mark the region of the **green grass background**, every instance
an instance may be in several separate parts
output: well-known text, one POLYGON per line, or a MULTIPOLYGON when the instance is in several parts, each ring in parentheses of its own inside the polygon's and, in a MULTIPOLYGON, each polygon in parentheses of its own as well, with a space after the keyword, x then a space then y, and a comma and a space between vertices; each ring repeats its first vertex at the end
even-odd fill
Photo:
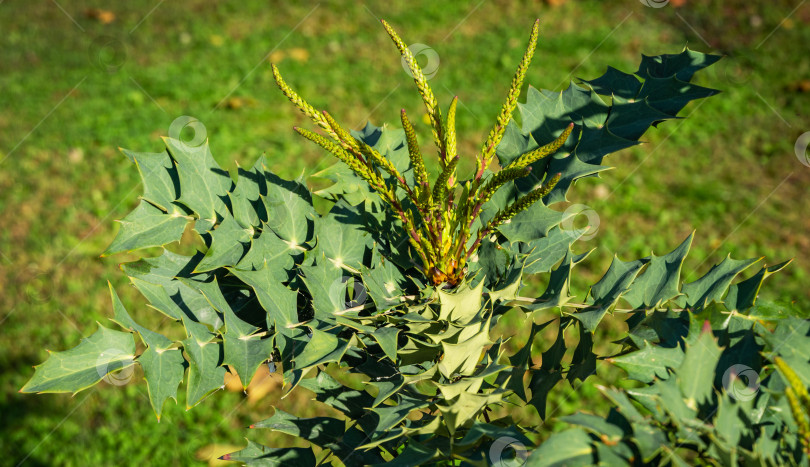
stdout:
MULTIPOLYGON (((809 306, 810 203, 807 196, 810 171, 794 154, 794 142, 810 128, 810 4, 798 1, 673 2, 661 8, 646 7, 638 1, 329 2, 159 2, 44 1, 8 0, 0 3, 0 271, 0 460, 11 465, 187 465, 197 463, 205 445, 243 445, 247 425, 270 414, 278 393, 252 405, 239 393, 219 392, 188 413, 183 402, 167 404, 161 423, 155 421, 140 373, 125 387, 102 384, 76 395, 22 395, 17 392, 50 350, 70 348, 111 315, 106 280, 111 281, 136 319, 148 322, 155 317, 115 265, 137 258, 133 255, 98 258, 117 230, 115 222, 136 205, 140 189, 137 171, 116 148, 158 152, 173 119, 186 114, 202 120, 217 161, 229 170, 266 154, 274 170, 285 177, 314 172, 333 161, 296 137, 291 127, 306 122, 274 87, 268 58, 278 62, 289 82, 318 108, 325 108, 354 128, 366 122, 397 124, 400 107, 417 116, 424 112, 397 54, 377 20, 389 19, 407 42, 429 44, 441 58, 438 73, 430 82, 442 104, 459 95, 458 129, 462 155, 472 159, 498 111, 534 18, 542 18, 542 37, 527 82, 539 88, 562 90, 572 78, 596 78, 610 65, 632 73, 642 54, 678 53, 684 46, 730 55, 712 70, 699 75, 697 83, 724 91, 718 96, 691 104, 681 113, 689 119, 667 122, 645 135, 646 144, 612 156, 605 162, 617 168, 576 184, 568 200, 590 206, 599 214, 599 234, 578 248, 599 247, 577 271, 574 290, 581 298, 606 269, 614 253, 624 260, 671 250, 695 228, 698 232, 684 271, 690 281, 729 254, 736 258, 765 256, 768 264, 795 257, 792 266, 767 282, 761 296, 809 306), (108 9, 115 17, 106 25, 92 9, 108 9)), ((590 383, 575 389, 564 385, 550 401, 556 415, 601 407, 602 399, 590 383)), ((282 402, 303 415, 316 410, 301 397, 282 402)), ((249 434, 259 443, 287 442, 266 433, 249 434)), ((599 378, 610 380, 616 371, 600 369, 599 378)), ((423 124, 422 141, 430 141, 423 124)))

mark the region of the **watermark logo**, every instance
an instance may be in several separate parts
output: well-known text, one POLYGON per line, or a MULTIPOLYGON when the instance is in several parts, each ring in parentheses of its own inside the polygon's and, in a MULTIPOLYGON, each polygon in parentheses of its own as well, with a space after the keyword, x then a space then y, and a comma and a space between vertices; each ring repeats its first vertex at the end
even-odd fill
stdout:
POLYGON ((751 81, 752 75, 751 67, 742 62, 740 59, 733 57, 729 57, 720 61, 717 72, 722 74, 721 78, 733 85, 742 85, 751 81))
POLYGON ((29 304, 34 305, 46 303, 51 300, 54 287, 53 280, 53 273, 39 268, 35 267, 32 278, 24 284, 24 289, 26 300, 29 304))
POLYGON ((169 128, 169 137, 178 140, 188 148, 192 149, 199 147, 204 144, 207 139, 207 131, 203 123, 194 117, 188 116, 182 116, 175 119, 171 124, 169 128), (188 136, 188 131, 192 131, 193 135, 190 139, 188 136))
POLYGON ((750 367, 742 364, 734 364, 725 371, 722 381, 725 391, 733 398, 741 401, 748 401, 753 399, 759 390, 760 384, 759 374, 750 367))
POLYGON ((528 455, 528 451, 523 443, 513 437, 503 436, 495 440, 491 446, 489 452, 489 458, 490 462, 493 467, 519 467, 525 464, 528 455))
POLYGON ((100 36, 91 43, 89 50, 89 58, 92 64, 102 70, 110 74, 115 73, 121 69, 127 60, 127 54, 126 45, 121 40, 108 36, 100 36))
POLYGON ((134 366, 132 363, 133 356, 122 351, 123 350, 112 348, 100 353, 97 359, 96 366, 98 374, 106 383, 117 386, 122 386, 127 384, 132 380, 134 373, 134 366))
MULTIPOLYGON (((419 43, 415 43, 408 47, 417 62, 419 61, 420 55, 424 55, 426 59, 425 65, 420 67, 426 79, 432 79, 438 71, 440 63, 439 55, 435 50, 427 45, 419 43)), ((413 74, 409 68, 404 56, 401 59, 403 69, 413 78, 413 74)))
POLYGON ((810 168, 810 155, 808 155, 808 146, 810 146, 810 131, 808 131, 799 136, 799 137, 796 141, 794 148, 795 155, 802 164, 810 168))
POLYGON ((648 7, 655 8, 661 8, 665 6, 669 3, 669 0, 640 0, 640 4, 641 3, 648 7))
POLYGON ((566 209, 563 213, 563 219, 560 225, 561 230, 573 237, 577 237, 582 230, 575 227, 575 220, 583 215, 587 221, 587 228, 585 232, 577 238, 587 241, 595 237, 598 232, 600 224, 600 218, 595 210, 586 205, 580 204, 573 204, 566 209))

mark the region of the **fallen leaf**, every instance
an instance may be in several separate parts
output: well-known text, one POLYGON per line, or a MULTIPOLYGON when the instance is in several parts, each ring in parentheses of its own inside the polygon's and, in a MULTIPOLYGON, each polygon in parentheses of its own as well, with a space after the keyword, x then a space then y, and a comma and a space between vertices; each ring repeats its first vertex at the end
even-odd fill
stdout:
POLYGON ((303 48, 291 48, 288 53, 289 57, 296 61, 300 62, 304 62, 308 61, 310 54, 308 50, 303 48))
POLYGON ((275 391, 279 391, 282 386, 282 377, 277 373, 271 373, 266 365, 262 365, 252 379, 247 389, 248 400, 252 405, 263 399, 269 394, 275 391))
POLYGON ((286 55, 285 55, 284 51, 280 50, 276 50, 269 55, 268 60, 269 62, 274 63, 279 63, 284 59, 286 55))
MULTIPOLYGON (((277 373, 271 373, 266 365, 261 365, 256 372, 248 386, 244 391, 247 395, 248 401, 253 404, 263 399, 269 394, 280 389, 282 385, 281 376, 277 373)), ((238 375, 232 367, 227 367, 228 371, 225 376, 225 386, 228 391, 235 392, 243 392, 242 384, 238 375)))
POLYGON ((243 390, 242 385, 238 376, 235 370, 231 367, 226 367, 228 371, 226 372, 225 377, 225 386, 226 390, 233 392, 242 392, 243 390))
POLYGON ((116 20, 116 15, 112 11, 92 8, 85 10, 85 15, 87 18, 96 20, 103 24, 109 24, 116 20))

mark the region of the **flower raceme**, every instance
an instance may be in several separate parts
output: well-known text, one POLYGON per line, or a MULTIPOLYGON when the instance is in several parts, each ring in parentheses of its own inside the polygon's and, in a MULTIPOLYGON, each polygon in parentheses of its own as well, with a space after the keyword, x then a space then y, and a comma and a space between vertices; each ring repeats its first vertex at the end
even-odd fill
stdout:
POLYGON ((537 45, 540 20, 533 24, 527 49, 512 80, 507 96, 494 125, 476 158, 476 168, 472 178, 463 182, 458 179, 456 171, 461 156, 457 152, 455 120, 458 97, 453 97, 445 118, 425 76, 412 53, 387 21, 381 22, 409 68, 426 109, 434 141, 438 151, 440 172, 431 183, 413 126, 405 111, 401 111, 401 121, 414 174, 413 187, 391 161, 367 144, 354 137, 327 112, 317 110, 309 104, 285 82, 276 66, 271 66, 276 83, 286 97, 321 129, 324 134, 296 127, 295 131, 335 156, 371 187, 402 223, 408 234, 410 244, 419 257, 423 274, 434 285, 455 286, 464 278, 468 259, 474 256, 484 238, 513 217, 550 193, 560 179, 560 174, 548 174, 543 184, 498 211, 490 220, 471 232, 484 204, 501 188, 508 183, 529 175, 532 164, 554 153, 565 144, 574 127, 573 122, 554 141, 522 155, 494 174, 487 171, 494 161, 496 148, 502 139, 515 108, 526 73, 537 45), (397 196, 397 187, 403 190, 409 203, 397 196))

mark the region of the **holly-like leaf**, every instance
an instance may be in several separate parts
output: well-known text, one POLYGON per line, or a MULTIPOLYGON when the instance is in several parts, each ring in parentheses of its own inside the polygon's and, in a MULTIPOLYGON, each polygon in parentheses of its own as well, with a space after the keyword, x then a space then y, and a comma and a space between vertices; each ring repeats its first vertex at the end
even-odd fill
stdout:
POLYGON ((682 265, 691 245, 694 232, 672 252, 660 257, 651 254, 649 261, 649 265, 633 282, 628 290, 621 296, 634 308, 644 307, 649 308, 655 308, 679 295, 680 275, 682 265))
POLYGON ((371 407, 373 408, 378 406, 399 392, 405 384, 405 379, 401 374, 397 374, 388 379, 382 379, 378 381, 374 380, 368 383, 378 389, 377 394, 371 407))
POLYGON ((159 421, 160 419, 163 405, 168 398, 177 400, 177 390, 182 381, 187 364, 180 349, 160 349, 156 347, 149 347, 138 357, 137 361, 143 368, 150 401, 159 421))
POLYGON ((286 241, 293 247, 301 248, 312 238, 312 222, 316 214, 312 204, 311 194, 301 180, 285 180, 269 172, 265 172, 267 180, 267 193, 264 202, 268 218, 267 225, 281 238, 286 241))
POLYGON ((562 421, 583 427, 586 430, 600 437, 603 442, 613 445, 617 443, 627 434, 621 426, 611 423, 603 418, 595 415, 581 412, 572 415, 561 417, 562 421))
POLYGON ((137 332, 140 336, 143 342, 149 347, 153 347, 157 349, 164 350, 172 346, 173 342, 166 337, 158 333, 148 329, 136 323, 131 317, 124 306, 111 283, 107 282, 110 291, 113 308, 114 316, 112 320, 128 331, 133 332, 137 332))
POLYGON ((363 261, 365 257, 367 248, 371 247, 371 236, 360 228, 362 224, 360 213, 353 209, 346 202, 340 200, 326 216, 318 218, 315 225, 319 251, 334 264, 338 267, 347 267, 356 271, 363 267, 363 261))
POLYGON ((554 434, 550 437, 526 459, 527 465, 538 466, 556 466, 579 465, 588 465, 592 463, 593 449, 590 438, 585 431, 579 428, 573 428, 554 434))
POLYGON ((121 226, 115 238, 102 256, 106 256, 117 253, 130 251, 150 247, 160 246, 179 241, 189 219, 179 214, 167 214, 152 204, 142 200, 136 208, 125 217, 119 221, 121 226))
POLYGON ((365 181, 354 173, 351 169, 341 162, 340 162, 326 168, 312 175, 309 180, 327 180, 333 182, 332 185, 314 192, 314 194, 323 198, 336 202, 342 200, 353 206, 363 205, 365 207, 369 207, 374 205, 381 206, 381 202, 378 195, 373 191, 365 181))
POLYGON ((563 379, 561 363, 566 351, 564 335, 565 330, 570 323, 570 318, 559 319, 560 323, 555 341, 542 355, 542 363, 540 368, 535 370, 530 370, 531 378, 529 385, 532 395, 529 403, 534 406, 541 418, 546 419, 546 406, 548 395, 552 388, 563 379))
POLYGON ((220 459, 244 463, 249 466, 270 467, 278 466, 291 467, 308 467, 316 464, 316 458, 311 448, 272 448, 260 445, 252 441, 248 440, 248 446, 241 450, 224 456, 220 459))
POLYGON ((667 379, 669 375, 669 369, 679 368, 684 358, 684 352, 679 348, 669 348, 651 344, 647 341, 644 341, 644 346, 640 349, 618 357, 614 357, 609 360, 627 372, 629 378, 646 383, 650 383, 656 378, 663 379, 667 379))
POLYGON ((351 389, 343 385, 324 372, 319 372, 317 376, 313 378, 308 378, 301 381, 300 385, 305 388, 315 393, 317 400, 326 404, 340 411, 352 419, 358 419, 365 414, 368 408, 374 406, 375 399, 367 393, 351 389))
POLYGON ((444 352, 444 357, 439 364, 439 369, 444 376, 448 378, 457 373, 461 375, 472 375, 484 351, 486 346, 492 343, 489 338, 489 321, 486 321, 478 330, 476 325, 470 326, 476 333, 464 340, 457 343, 453 343, 442 341, 441 345, 444 352))
POLYGON ((709 97, 718 93, 719 91, 688 83, 679 79, 675 76, 663 78, 648 77, 635 99, 646 99, 648 104, 660 111, 672 116, 676 116, 679 111, 691 100, 709 97))
MULTIPOLYGON (((390 406, 379 406, 367 412, 366 416, 360 419, 359 423, 365 432, 369 434, 369 440, 378 440, 381 436, 385 436, 389 431, 405 419, 411 412, 428 406, 429 402, 420 398, 416 398, 402 395, 396 405, 390 406)), ((363 446, 369 447, 368 443, 363 446)))
POLYGON ((274 231, 264 224, 258 238, 253 239, 248 251, 236 265, 236 269, 249 270, 258 270, 264 268, 266 263, 279 282, 284 282, 288 280, 288 271, 292 269, 294 264, 294 255, 299 254, 300 250, 291 246, 276 235, 274 231))
POLYGON ((551 229, 547 236, 534 241, 526 242, 520 244, 520 252, 528 255, 524 264, 524 273, 531 274, 550 272, 554 265, 564 258, 571 244, 577 240, 581 235, 585 233, 585 230, 563 230, 558 226, 551 229))
POLYGON ((265 263, 263 268, 255 271, 247 271, 236 269, 229 269, 235 276, 253 289, 261 305, 267 312, 267 323, 269 327, 274 327, 276 332, 289 333, 292 326, 298 323, 297 306, 297 293, 281 284, 276 278, 276 274, 271 265, 265 263))
POLYGON ((727 295, 724 300, 725 305, 731 310, 736 310, 740 311, 749 309, 756 304, 756 298, 761 286, 766 278, 785 268, 793 260, 789 260, 770 267, 765 266, 757 273, 753 276, 729 287, 727 295))
POLYGON ((609 269, 597 283, 591 287, 590 294, 592 298, 592 303, 590 307, 572 315, 579 320, 588 331, 594 332, 601 320, 607 312, 629 288, 643 266, 649 261, 645 258, 628 262, 624 262, 614 257, 609 269))
POLYGON ((274 414, 269 418, 253 424, 251 428, 265 428, 299 437, 304 437, 316 445, 323 447, 331 447, 335 450, 341 450, 336 446, 332 446, 340 443, 346 430, 345 422, 331 417, 300 418, 276 408, 274 414))
POLYGON ((397 338, 400 331, 397 327, 384 327, 378 329, 372 333, 372 336, 378 343, 387 357, 389 357, 396 364, 397 346, 397 338))
POLYGON ((439 406, 448 428, 452 434, 463 425, 472 420, 480 413, 487 404, 501 400, 501 394, 478 394, 471 392, 461 392, 452 399, 445 398, 445 404, 439 406))
POLYGON ((324 320, 330 320, 333 314, 341 312, 350 307, 351 303, 346 300, 346 293, 349 277, 345 275, 343 270, 322 256, 317 261, 317 265, 307 266, 302 266, 298 269, 304 274, 303 279, 311 296, 315 315, 324 320))
POLYGON ((438 456, 439 451, 436 447, 430 448, 421 444, 414 440, 410 440, 405 447, 397 456, 394 460, 374 465, 373 467, 408 467, 416 465, 422 465, 428 462, 438 456))
POLYGON ((485 238, 482 242, 477 253, 477 260, 470 265, 471 272, 483 274, 486 279, 482 283, 486 283, 490 288, 496 286, 494 285, 503 280, 510 270, 512 263, 516 256, 510 247, 509 243, 505 241, 499 242, 493 242, 489 238, 485 238), (477 265, 480 269, 474 269, 472 265, 477 265))
POLYGON ((511 368, 509 372, 502 372, 499 376, 498 382, 504 385, 523 400, 528 402, 523 381, 523 377, 525 373, 529 368, 531 362, 532 348, 536 334, 554 321, 548 321, 539 325, 532 322, 528 339, 522 348, 509 357, 509 361, 511 368))
POLYGON ((471 321, 480 311, 483 298, 483 293, 484 281, 480 281, 476 287, 466 286, 459 287, 455 293, 446 292, 442 290, 438 291, 439 302, 441 306, 440 310, 439 319, 452 321, 460 325, 465 325, 471 321))
MULTIPOLYGON (((548 195, 543 200, 546 205, 550 205, 559 202, 563 202, 567 200, 566 194, 575 181, 579 179, 598 174, 611 168, 589 163, 583 161, 577 153, 573 154, 559 154, 549 159, 546 172, 552 174, 561 173, 560 179, 548 195)), ((531 174, 527 177, 520 179, 519 184, 531 181, 536 178, 531 174)), ((540 169, 535 173, 541 173, 540 169)), ((537 183, 541 182, 537 179, 537 183)), ((534 167, 537 163, 531 166, 534 167)))
POLYGON ((78 346, 66 351, 58 352, 49 352, 49 358, 43 363, 35 367, 35 374, 20 391, 22 392, 52 393, 69 392, 75 393, 97 383, 108 374, 124 369, 135 363, 135 341, 131 333, 111 330, 99 325, 99 329, 92 335, 82 339, 78 346))
POLYGON ((234 188, 229 194, 230 203, 232 208, 233 216, 240 226, 246 229, 260 226, 263 221, 268 218, 261 197, 267 195, 267 183, 264 176, 265 156, 260 156, 251 169, 247 170, 239 167, 237 171, 238 179, 234 188))
POLYGON ((734 260, 729 255, 720 263, 713 266, 705 275, 691 283, 684 284, 682 288, 683 295, 676 301, 680 307, 703 307, 707 305, 712 301, 721 302, 724 295, 733 279, 741 272, 762 259, 734 260))
POLYGON ((667 78, 673 76, 682 81, 690 81, 694 73, 715 63, 722 57, 718 55, 705 54, 687 49, 684 49, 680 54, 665 54, 657 56, 650 56, 642 55, 641 63, 638 70, 635 74, 644 79, 651 78, 667 78))
POLYGON ((673 118, 672 116, 657 109, 650 104, 647 99, 638 101, 634 100, 624 100, 618 97, 614 97, 613 110, 606 122, 607 128, 618 137, 633 141, 638 140, 654 123, 673 118))
POLYGON ((570 296, 569 292, 571 272, 574 266, 585 259, 590 252, 587 252, 579 255, 573 254, 569 248, 566 252, 565 256, 558 266, 550 274, 548 286, 542 295, 535 303, 531 304, 522 305, 522 307, 530 310, 538 310, 556 307, 564 304, 570 300, 570 296))
POLYGON ((330 362, 339 362, 345 352, 348 348, 348 342, 333 335, 316 329, 312 329, 312 336, 304 347, 302 352, 295 356, 294 361, 296 370, 305 370, 305 369, 330 362))
POLYGON ((684 359, 677 372, 679 386, 688 406, 693 409, 708 399, 712 393, 715 372, 721 351, 710 329, 704 328, 697 340, 694 344, 687 344, 684 359))
POLYGON ((214 221, 229 213, 224 201, 233 183, 227 171, 223 170, 215 161, 210 151, 207 141, 198 146, 191 146, 180 140, 166 137, 164 141, 169 152, 176 163, 180 186, 180 194, 178 201, 193 211, 202 219, 214 221))
MULTIPOLYGON (((564 200, 567 190, 575 180, 592 175, 604 169, 599 166, 606 155, 637 144, 639 139, 653 124, 673 118, 689 101, 714 95, 717 91, 694 85, 689 83, 696 71, 717 61, 720 57, 686 50, 680 54, 644 57, 636 76, 611 68, 600 78, 582 81, 588 88, 572 83, 563 91, 555 92, 528 87, 525 103, 518 103, 522 124, 521 128, 510 121, 496 153, 502 166, 542 144, 552 141, 573 121, 577 128, 556 155, 533 164, 531 175, 523 180, 524 191, 535 185, 549 174, 561 173, 560 181, 544 201, 547 205, 564 200), (599 95, 608 96, 610 100, 608 105, 599 95)), ((543 231, 536 239, 545 236, 543 231)))
POLYGON ((222 366, 223 348, 222 343, 218 341, 213 341, 214 336, 203 325, 184 318, 184 324, 190 337, 182 341, 182 345, 189 360, 187 391, 187 409, 197 405, 207 394, 224 386, 224 380, 226 369, 222 366))
POLYGON ((251 235, 250 231, 246 230, 231 216, 226 216, 224 220, 210 233, 211 237, 211 245, 205 255, 195 269, 195 272, 204 272, 227 266, 232 266, 238 263, 248 249, 251 242, 251 235))
POLYGON ((550 209, 541 201, 537 201, 532 206, 516 215, 507 223, 502 225, 497 229, 511 242, 532 242, 547 236, 550 229, 563 221, 563 213, 550 209))
POLYGON ((588 83, 593 90, 602 95, 616 95, 623 98, 628 99, 636 97, 642 85, 641 81, 637 77, 632 74, 625 73, 609 65, 606 72, 601 76, 593 80, 582 80, 586 83, 588 83))
POLYGON ((200 252, 194 256, 184 256, 164 250, 161 256, 150 258, 145 258, 138 261, 121 265, 124 272, 130 276, 130 280, 155 308, 175 320, 179 320, 190 314, 194 320, 207 324, 217 330, 222 324, 220 316, 198 289, 183 282, 180 278, 195 280, 208 280, 209 274, 194 274, 193 270, 199 263, 203 256, 200 252))
POLYGON ((171 318, 178 321, 182 318, 183 314, 182 310, 178 307, 177 303, 172 300, 170 295, 166 291, 163 285, 145 281, 133 275, 130 280, 133 285, 149 302, 154 308, 171 318))
POLYGON ((175 202, 179 196, 180 184, 176 168, 167 150, 160 153, 139 153, 127 150, 121 149, 125 156, 137 166, 141 176, 144 192, 141 198, 145 200, 171 215, 176 214, 185 214, 175 202))
POLYGON ((186 362, 180 349, 170 348, 174 343, 169 339, 136 323, 130 316, 111 284, 109 284, 113 306, 114 316, 112 320, 131 332, 137 332, 143 341, 147 345, 147 349, 137 358, 137 362, 142 366, 151 404, 159 421, 161 416, 163 403, 169 398, 176 400, 177 389, 183 378, 185 370, 186 362))
POLYGON ((267 338, 261 334, 246 335, 242 335, 237 331, 228 331, 223 336, 223 364, 231 366, 238 374, 243 387, 246 389, 260 365, 271 357, 273 350, 273 338, 267 338))
POLYGON ((378 311, 386 311, 400 304, 400 299, 404 292, 410 281, 395 264, 386 261, 372 269, 364 268, 361 272, 361 277, 366 287, 367 292, 369 296, 374 302, 375 306, 378 311))
POLYGON ((579 326, 579 341, 573 355, 571 365, 566 376, 567 380, 573 384, 577 379, 583 381, 592 375, 596 373, 597 355, 593 352, 594 344, 593 333, 589 331, 583 326, 579 326))
POLYGON ((780 322, 772 332, 766 330, 762 333, 762 337, 771 349, 787 362, 788 366, 794 369, 804 383, 810 386, 810 355, 810 321, 793 317, 789 317, 780 322))

